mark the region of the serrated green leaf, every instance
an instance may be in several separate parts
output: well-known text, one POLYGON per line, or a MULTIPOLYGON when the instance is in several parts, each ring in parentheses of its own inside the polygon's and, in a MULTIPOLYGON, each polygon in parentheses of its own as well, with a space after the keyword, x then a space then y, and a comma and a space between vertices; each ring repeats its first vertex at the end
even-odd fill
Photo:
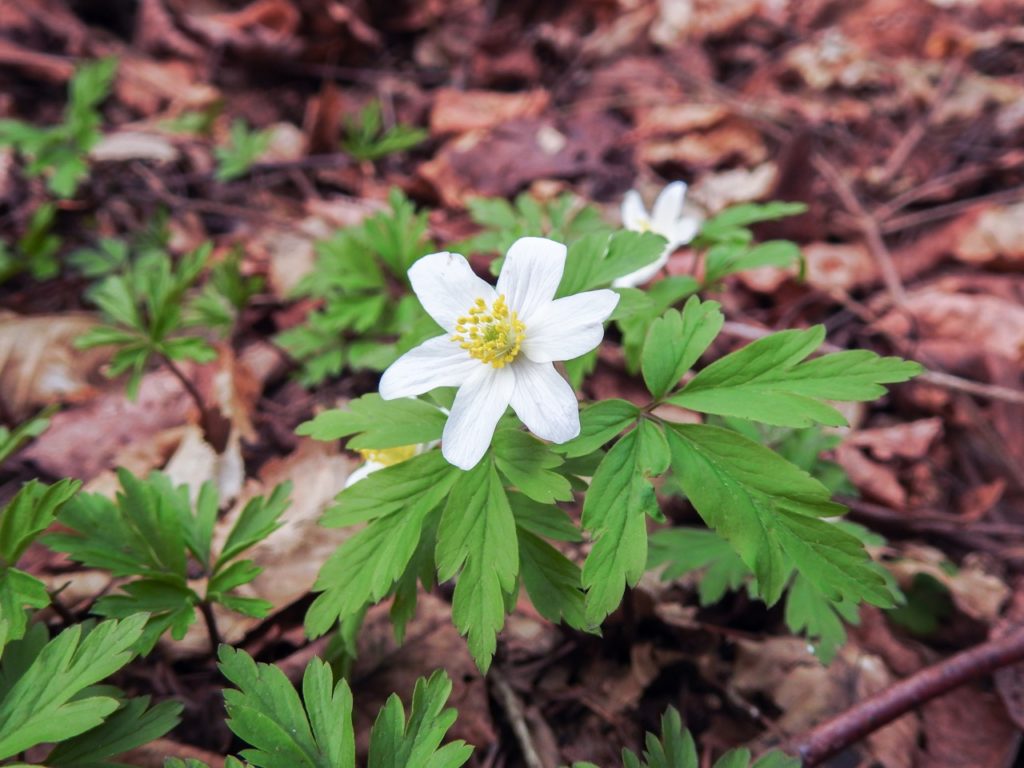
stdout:
POLYGON ((53 522, 57 513, 74 495, 81 485, 79 480, 64 479, 49 487, 35 480, 24 485, 0 514, 0 568, 13 566, 32 542, 53 522))
POLYGON ((228 535, 214 571, 216 575, 222 566, 246 550, 263 540, 281 526, 280 518, 289 506, 292 487, 290 480, 276 486, 269 498, 255 497, 247 503, 228 535))
POLYGON ((718 303, 713 301, 702 302, 694 295, 687 302, 682 312, 670 309, 651 323, 644 345, 642 361, 643 376, 648 389, 655 399, 659 399, 672 389, 705 351, 721 330, 724 320, 718 303))
MULTIPOLYGON (((141 615, 120 621, 107 621, 99 624, 83 637, 83 625, 72 626, 45 645, 23 673, 7 687, 0 705, 0 759, 10 757, 35 745, 66 740, 98 726, 119 707, 119 701, 108 696, 81 694, 128 663, 134 655, 132 648, 141 635, 147 616, 141 615)), ((0 660, 6 676, 8 658, 0 660)))
POLYGON ((503 486, 491 461, 482 461, 469 471, 462 473, 450 493, 439 525, 436 557, 439 579, 447 580, 459 573, 453 600, 452 618, 456 626, 467 639, 471 653, 481 671, 486 672, 496 647, 496 634, 504 624, 504 599, 516 586, 519 558, 514 517, 503 486))
POLYGON ((407 723, 400 700, 394 694, 389 698, 379 714, 371 730, 368 768, 398 768, 402 766, 422 766, 426 768, 458 768, 467 762, 472 752, 472 747, 460 740, 440 747, 441 742, 458 715, 455 710, 444 708, 451 691, 451 682, 444 672, 437 671, 428 679, 418 678, 414 689, 412 705, 407 723))
POLYGON ((425 443, 440 439, 447 417, 440 409, 422 400, 407 398, 385 401, 375 392, 350 402, 348 410, 330 410, 317 415, 313 420, 305 422, 296 429, 297 434, 320 440, 335 440, 359 433, 359 436, 349 441, 349 448, 354 450, 367 448, 382 449, 425 443))
POLYGON ((583 540, 581 534, 565 511, 556 506, 537 502, 519 493, 511 492, 507 496, 518 526, 544 538, 560 541, 574 542, 583 540))
POLYGON ((700 604, 706 606, 718 602, 727 592, 739 589, 753 574, 728 542, 712 531, 693 528, 672 528, 660 530, 651 535, 648 568, 665 567, 661 577, 666 580, 677 579, 690 572, 703 569, 698 588, 700 604))
POLYGON ((905 381, 919 374, 922 370, 919 364, 895 358, 882 358, 864 349, 836 353, 801 363, 824 339, 823 325, 811 329, 783 331, 756 341, 720 359, 701 371, 677 394, 669 398, 669 402, 701 412, 745 418, 779 426, 806 427, 815 422, 831 426, 846 425, 846 420, 841 413, 823 401, 834 400, 866 401, 880 397, 885 391, 881 384, 905 381))
POLYGON ((613 233, 599 231, 583 236, 569 247, 562 279, 556 295, 562 297, 608 285, 616 278, 629 274, 653 262, 660 256, 666 245, 666 239, 653 233, 641 233, 621 230, 613 233))
POLYGON ((504 428, 497 430, 492 441, 494 464, 504 477, 522 493, 541 503, 570 500, 572 496, 571 485, 565 477, 549 470, 562 466, 563 460, 548 445, 520 429, 504 428))
POLYGON ((326 527, 342 527, 386 516, 411 505, 431 508, 443 500, 459 476, 459 471, 446 461, 439 451, 433 450, 394 465, 379 470, 345 489, 336 497, 337 503, 326 511, 320 523, 326 527))
POLYGON ((646 515, 656 516, 659 512, 657 501, 649 477, 664 470, 668 457, 664 436, 657 426, 643 419, 634 431, 628 433, 612 447, 598 466, 583 506, 582 526, 592 535, 594 545, 583 566, 583 585, 587 589, 586 618, 588 624, 596 625, 619 605, 626 585, 635 585, 643 573, 647 556, 646 515))
POLYGON ((768 449, 736 433, 712 426, 671 424, 667 432, 673 471, 691 502, 707 524, 730 543, 757 578, 758 590, 769 606, 778 600, 793 568, 812 580, 831 599, 865 600, 884 607, 893 604, 884 580, 874 569, 861 541, 821 518, 841 514, 845 508, 832 502, 824 486, 768 449))
POLYGON ((106 766, 105 760, 141 746, 162 737, 179 723, 182 706, 179 702, 166 701, 149 708, 149 696, 130 699, 100 725, 78 736, 60 743, 48 754, 45 763, 53 768, 88 766, 106 766))
POLYGON ((580 435, 573 439, 554 448, 570 458, 585 456, 592 453, 611 440, 635 421, 640 414, 640 409, 628 401, 617 399, 609 399, 596 402, 583 408, 580 413, 581 427, 580 435))
POLYGON ((556 624, 563 621, 570 626, 579 629, 586 629, 584 598, 580 569, 557 550, 534 533, 520 527, 517 528, 520 559, 520 571, 523 584, 532 603, 540 615, 556 624))
POLYGON ((330 630, 339 618, 354 615, 369 603, 378 601, 388 594, 405 570, 419 544, 425 520, 438 502, 425 503, 421 500, 402 510, 374 519, 368 526, 340 546, 321 568, 313 590, 320 592, 307 613, 305 620, 306 631, 313 638, 330 630))

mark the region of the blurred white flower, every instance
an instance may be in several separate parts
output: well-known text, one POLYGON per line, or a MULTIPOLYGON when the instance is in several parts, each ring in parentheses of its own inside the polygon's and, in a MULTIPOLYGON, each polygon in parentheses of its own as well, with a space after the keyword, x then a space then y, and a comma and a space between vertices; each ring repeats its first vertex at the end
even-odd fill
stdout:
POLYGON ((663 236, 668 241, 662 254, 653 262, 634 272, 616 279, 613 283, 613 287, 633 287, 648 282, 667 262, 669 257, 677 248, 690 242, 700 229, 700 219, 683 211, 687 187, 686 183, 680 181, 668 184, 658 196, 649 215, 638 192, 634 189, 626 193, 621 208, 622 225, 628 230, 640 232, 651 232, 663 236))
POLYGON ((476 276, 463 256, 444 252, 424 256, 408 270, 412 287, 427 312, 445 329, 446 334, 431 339, 403 355, 383 373, 379 393, 385 400, 418 395, 439 387, 459 387, 443 432, 442 453, 449 462, 467 471, 477 464, 488 449, 497 423, 509 405, 528 429, 541 438, 561 444, 577 436, 580 429, 578 405, 573 389, 557 372, 552 362, 574 359, 596 347, 603 337, 603 324, 617 304, 619 296, 611 290, 590 291, 558 299, 554 298, 565 267, 566 246, 544 238, 527 237, 517 240, 508 251, 496 288, 476 276))

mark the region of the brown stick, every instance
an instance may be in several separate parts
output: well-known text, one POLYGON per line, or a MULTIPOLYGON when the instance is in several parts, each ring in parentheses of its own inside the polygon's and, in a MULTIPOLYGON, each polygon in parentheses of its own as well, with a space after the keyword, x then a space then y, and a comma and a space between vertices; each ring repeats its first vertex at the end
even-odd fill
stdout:
POLYGON ((864 700, 792 741, 786 751, 799 756, 806 768, 817 765, 873 732, 924 703, 968 682, 986 675, 998 669, 1024 660, 1024 628, 1018 628, 1005 636, 988 641, 919 671, 910 677, 864 700))

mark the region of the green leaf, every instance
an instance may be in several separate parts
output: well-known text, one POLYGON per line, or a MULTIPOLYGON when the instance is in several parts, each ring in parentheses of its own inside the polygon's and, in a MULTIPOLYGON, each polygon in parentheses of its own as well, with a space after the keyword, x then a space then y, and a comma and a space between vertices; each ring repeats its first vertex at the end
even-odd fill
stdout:
POLYGON ((665 238, 652 233, 641 233, 623 230, 611 234, 600 231, 585 235, 569 247, 564 273, 556 296, 562 297, 608 285, 616 278, 629 274, 653 262, 660 256, 666 244, 665 238))
POLYGON ((344 679, 333 685, 330 669, 322 660, 314 658, 307 666, 303 681, 303 694, 306 700, 305 707, 297 692, 280 668, 273 665, 257 663, 244 651, 221 646, 219 653, 221 673, 238 688, 224 691, 229 728, 242 740, 254 746, 240 753, 255 768, 355 768, 355 748, 352 724, 352 695, 344 679))
POLYGON ((290 480, 276 486, 269 498, 255 497, 248 502, 229 533, 218 561, 215 573, 226 563, 264 539, 281 526, 280 518, 289 505, 292 486, 290 480))
POLYGON ((432 508, 447 496, 448 492, 459 476, 459 471, 446 461, 439 451, 432 450, 375 472, 345 489, 336 498, 337 504, 326 511, 320 523, 326 527, 342 527, 386 516, 410 506, 432 508))
POLYGON ((735 232, 756 223, 778 219, 801 214, 807 210, 805 203, 771 202, 766 204, 750 203, 733 206, 703 223, 697 241, 700 245, 706 242, 714 242, 735 238, 735 232))
POLYGON ((0 514, 0 569, 15 565, 28 546, 54 521, 57 513, 76 493, 82 483, 76 480, 65 479, 48 487, 35 479, 24 485, 0 514))
POLYGON ((492 462, 485 460, 461 475, 451 491, 439 525, 436 557, 439 579, 448 580, 461 570, 454 592, 452 618, 459 631, 467 637, 470 650, 480 670, 486 673, 496 646, 496 633, 504 626, 504 598, 515 590, 519 558, 514 517, 504 489, 492 462))
POLYGON ((348 410, 330 410, 317 415, 313 420, 305 422, 296 429, 297 434, 325 441, 335 440, 359 433, 359 436, 349 441, 349 448, 354 450, 367 448, 382 449, 425 443, 440 439, 447 416, 438 408, 424 401, 411 398, 384 401, 378 393, 365 395, 351 402, 348 410))
POLYGON ((503 428, 496 431, 492 444, 495 465, 504 477, 521 492, 540 503, 551 503, 555 501, 566 501, 572 498, 571 485, 565 477, 549 470, 562 466, 563 460, 548 445, 520 429, 503 428))
POLYGON ((665 580, 677 579, 693 571, 704 570, 700 578, 698 590, 700 605, 705 606, 718 602, 727 592, 738 590, 753 574, 728 542, 713 531, 680 527, 660 530, 651 535, 648 569, 666 565, 661 577, 665 580))
POLYGON ((661 718, 661 735, 660 740, 655 734, 648 732, 646 736, 642 763, 630 750, 623 750, 623 765, 647 768, 699 768, 696 746, 690 733, 683 728, 680 715, 674 707, 669 707, 661 718))
POLYGON ((368 768, 397 768, 401 766, 423 766, 427 768, 458 768, 467 762, 472 752, 472 747, 459 740, 440 747, 441 742, 458 715, 455 710, 444 708, 453 687, 445 672, 437 671, 428 680, 418 679, 414 688, 412 705, 407 722, 400 700, 394 694, 389 698, 374 723, 370 737, 368 768))
POLYGON ((591 533, 594 543, 583 567, 583 583, 587 593, 586 617, 588 624, 596 625, 619 605, 626 585, 635 585, 644 571, 647 557, 647 537, 645 519, 647 515, 658 516, 659 508, 649 477, 663 473, 668 463, 668 453, 664 435, 659 427, 647 420, 641 420, 636 430, 628 433, 611 448, 598 467, 584 502, 582 520, 583 527, 591 533))
POLYGON ((149 697, 144 696, 128 700, 102 724, 78 736, 58 744, 46 759, 46 764, 54 768, 105 765, 105 760, 141 746, 162 737, 179 723, 182 704, 168 700, 148 709, 149 697))
POLYGON ((6 653, 1 663, 7 686, 0 704, 0 759, 8 758, 38 744, 62 741, 85 732, 99 725, 119 708, 118 700, 105 695, 90 695, 86 690, 109 676, 129 662, 134 655, 132 648, 141 635, 148 616, 141 615, 120 621, 101 622, 83 637, 83 625, 72 626, 45 645, 20 676, 11 680, 6 653))
MULTIPOLYGON (((390 592, 417 550, 426 519, 444 495, 430 496, 422 493, 417 499, 408 502, 407 507, 399 500, 397 510, 372 520, 369 525, 340 546, 321 568, 313 590, 321 593, 314 601, 305 618, 306 631, 313 638, 330 630, 337 620, 360 612, 366 604, 378 601, 390 592)), ((383 469, 352 488, 359 487, 387 471, 383 469)))
POLYGON ((624 400, 616 399, 609 399, 596 402, 583 408, 580 415, 581 429, 580 434, 573 439, 554 448, 570 458, 588 455, 600 448, 637 420, 641 412, 638 407, 624 400))
POLYGON ((50 418, 57 409, 55 405, 44 409, 37 414, 11 429, 0 425, 0 464, 21 448, 24 443, 42 434, 49 426, 50 418))
POLYGON ((766 448, 734 432, 711 426, 672 424, 667 433, 673 471, 691 502, 708 525, 731 544, 757 578, 758 591, 769 605, 777 601, 793 569, 812 580, 830 600, 868 601, 885 608, 893 601, 884 579, 877 573, 860 540, 821 518, 841 514, 845 508, 830 501, 828 490, 817 481, 766 448))
POLYGON ((843 621, 855 625, 859 623, 858 605, 849 599, 831 600, 816 588, 811 580, 799 574, 793 580, 786 595, 785 620, 790 631, 807 635, 812 644, 815 655, 825 664, 830 664, 837 652, 846 642, 847 636, 843 621))
POLYGON ((544 538, 560 541, 575 542, 583 540, 581 535, 566 512, 557 506, 539 503, 519 493, 512 492, 507 495, 518 526, 544 538))
POLYGON ((236 119, 231 126, 229 143, 223 146, 215 147, 214 152, 217 162, 216 178, 220 181, 229 181, 245 175, 250 168, 269 147, 273 136, 271 130, 257 131, 250 130, 243 120, 236 119))
POLYGON ((781 426, 805 427, 815 422, 831 426, 846 425, 845 417, 823 400, 867 401, 878 398, 886 392, 880 384, 906 381, 922 371, 920 364, 891 357, 883 358, 867 350, 845 351, 802 362, 823 340, 825 331, 822 325, 810 329, 783 331, 756 341, 720 359, 701 371, 677 394, 669 398, 669 402, 701 412, 745 418, 781 426))
POLYGON ((517 529, 520 559, 520 569, 522 581, 531 601, 541 616, 555 623, 565 621, 568 625, 578 629, 587 629, 580 569, 560 552, 532 532, 521 527, 517 529))
POLYGON ((694 295, 687 301, 682 313, 671 308, 650 324, 643 349, 642 366, 643 376, 648 389, 655 399, 659 399, 672 389, 705 351, 721 330, 724 320, 718 303, 713 301, 702 302, 694 295))

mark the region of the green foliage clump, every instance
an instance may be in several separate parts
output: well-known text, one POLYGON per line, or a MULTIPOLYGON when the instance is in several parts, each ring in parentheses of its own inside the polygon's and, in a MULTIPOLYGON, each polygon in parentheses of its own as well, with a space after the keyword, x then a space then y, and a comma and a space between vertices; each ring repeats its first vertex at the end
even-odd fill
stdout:
POLYGON ((19 120, 0 120, 0 146, 12 146, 28 161, 24 171, 31 177, 45 177, 49 191, 61 198, 73 197, 79 185, 88 174, 87 154, 101 138, 100 126, 103 120, 98 108, 108 95, 118 64, 115 59, 103 59, 86 63, 80 67, 69 83, 68 98, 62 123, 48 127, 41 127, 19 120))
POLYGON ((0 760, 8 760, 31 748, 54 744, 42 763, 53 768, 119 768, 109 759, 163 736, 178 723, 181 704, 166 701, 149 708, 149 697, 127 698, 116 687, 99 684, 133 660, 148 617, 142 613, 120 621, 88 622, 72 626, 49 640, 45 625, 37 622, 21 639, 10 641, 7 621, 0 618, 0 760))
POLYGON ((72 497, 80 485, 78 481, 66 479, 49 487, 35 480, 25 484, 0 513, 0 624, 3 628, 3 637, 14 641, 24 635, 27 625, 26 608, 40 609, 50 605, 50 595, 44 583, 15 566, 28 548, 47 528, 54 520, 57 513, 72 497))
MULTIPOLYGON (((690 732, 683 727, 681 717, 675 708, 670 707, 663 715, 661 721, 661 737, 648 731, 645 741, 645 748, 641 757, 627 748, 622 751, 622 768, 698 768, 703 764, 699 758, 695 742, 690 732)), ((714 768, 800 768, 800 760, 774 750, 753 761, 749 749, 735 749, 725 754, 714 763, 714 768)), ((598 768, 594 764, 586 762, 575 762, 571 768, 598 768)))
POLYGON ((273 136, 271 130, 251 130, 243 120, 234 120, 231 125, 228 143, 213 149, 217 163, 216 178, 220 181, 230 181, 244 176, 269 147, 273 136))
POLYGON ((427 237, 426 213, 417 213, 414 206, 399 189, 394 189, 389 196, 390 209, 369 217, 358 226, 346 229, 318 245, 318 258, 313 272, 298 285, 295 295, 317 300, 321 304, 302 324, 278 334, 275 341, 301 364, 300 381, 307 386, 316 385, 344 369, 381 371, 396 359, 398 355, 440 331, 421 308, 408 283, 407 270, 417 259, 435 248, 427 237))
POLYGON ((80 494, 62 509, 57 519, 72 532, 48 534, 45 544, 87 566, 109 570, 115 577, 132 579, 120 587, 124 594, 104 595, 92 609, 99 616, 125 618, 142 612, 150 615, 140 647, 147 652, 168 629, 179 640, 196 618, 197 609, 203 611, 213 604, 262 619, 272 607, 267 601, 235 594, 237 588, 252 581, 262 570, 250 560, 238 560, 239 556, 273 532, 289 502, 290 484, 279 485, 268 498, 255 497, 242 509, 218 555, 212 552, 213 534, 218 512, 218 496, 213 482, 204 483, 193 506, 187 486, 173 487, 168 477, 156 471, 143 480, 122 469, 118 472, 121 490, 115 501, 99 494, 80 494), (206 581, 201 595, 192 584, 197 578, 206 581))
POLYGON ((358 161, 373 161, 389 155, 412 149, 425 141, 429 134, 424 129, 399 123, 384 128, 381 104, 378 100, 372 100, 361 110, 346 120, 344 134, 341 144, 343 150, 358 161))

